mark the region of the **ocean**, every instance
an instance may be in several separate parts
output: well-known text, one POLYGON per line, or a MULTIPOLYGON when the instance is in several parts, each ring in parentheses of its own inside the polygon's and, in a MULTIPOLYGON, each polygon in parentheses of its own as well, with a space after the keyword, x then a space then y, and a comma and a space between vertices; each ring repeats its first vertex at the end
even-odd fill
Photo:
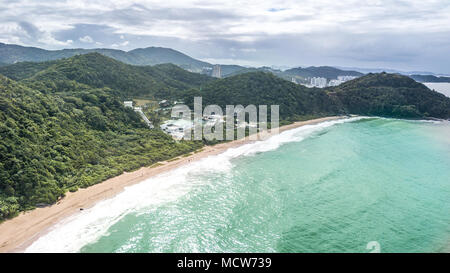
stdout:
POLYGON ((368 244, 375 241, 381 252, 448 252, 450 243, 450 122, 413 121, 379 118, 357 117, 305 126, 287 131, 267 140, 230 149, 224 153, 195 162, 129 187, 114 198, 106 200, 63 221, 29 247, 27 252, 333 252, 369 252, 368 244))
POLYGON ((450 97, 450 83, 422 83, 425 85, 430 89, 434 90, 443 94, 447 96, 448 97, 450 97))

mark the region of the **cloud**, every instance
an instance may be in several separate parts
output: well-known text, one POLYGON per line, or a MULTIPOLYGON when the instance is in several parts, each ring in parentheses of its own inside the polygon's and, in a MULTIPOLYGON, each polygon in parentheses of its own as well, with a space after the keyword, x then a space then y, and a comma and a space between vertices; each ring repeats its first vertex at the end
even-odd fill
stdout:
POLYGON ((129 1, 75 0, 68 1, 46 0, 39 1, 23 0, 12 1, 0 0, 2 8, 0 12, 0 41, 28 45, 37 45, 49 48, 60 48, 68 46, 90 47, 104 45, 129 50, 135 47, 162 46, 176 48, 197 58, 210 59, 231 59, 244 63, 254 63, 284 65, 341 65, 362 66, 385 65, 400 69, 416 69, 439 70, 450 74, 450 58, 448 52, 450 41, 450 0, 399 0, 395 1, 387 0, 277 0, 222 1, 210 0, 133 0, 129 1))
POLYGON ((81 37, 80 36, 79 40, 84 43, 93 43, 94 41, 90 36, 86 35, 87 36, 81 37))
POLYGON ((125 47, 128 45, 129 45, 129 41, 125 41, 121 43, 115 43, 111 45, 112 48, 125 47))
POLYGON ((73 40, 69 39, 65 41, 55 39, 51 33, 46 31, 41 30, 33 24, 25 21, 17 21, 17 26, 16 30, 17 30, 15 39, 21 42, 30 43, 35 43, 39 45, 62 46, 68 46, 72 44, 73 40))

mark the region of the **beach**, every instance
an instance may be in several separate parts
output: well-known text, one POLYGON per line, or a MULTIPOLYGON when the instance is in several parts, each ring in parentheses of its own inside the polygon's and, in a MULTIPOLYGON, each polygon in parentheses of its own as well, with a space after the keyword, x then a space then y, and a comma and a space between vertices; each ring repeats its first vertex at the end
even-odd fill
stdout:
MULTIPOLYGON (((228 149, 255 141, 247 137, 242 139, 211 146, 205 146, 202 150, 187 157, 182 156, 175 160, 165 161, 153 167, 143 167, 136 171, 128 173, 124 173, 120 175, 85 189, 80 189, 76 192, 72 193, 68 192, 66 196, 51 206, 40 208, 25 212, 14 218, 6 221, 0 224, 0 252, 22 252, 38 238, 44 234, 54 225, 63 219, 80 211, 80 209, 86 209, 92 207, 99 201, 111 198, 123 191, 125 187, 138 183, 155 176, 161 174, 206 157, 216 155, 222 153, 228 149)), ((307 125, 343 118, 339 116, 334 116, 298 122, 283 126, 279 128, 279 132, 281 132, 307 125)), ((265 137, 274 135, 275 132, 265 132, 265 137)))

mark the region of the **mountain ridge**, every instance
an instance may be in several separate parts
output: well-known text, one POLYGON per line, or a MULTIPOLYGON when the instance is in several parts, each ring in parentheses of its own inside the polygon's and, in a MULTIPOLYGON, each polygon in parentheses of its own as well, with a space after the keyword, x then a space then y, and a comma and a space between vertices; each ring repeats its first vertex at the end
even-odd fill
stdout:
POLYGON ((59 60, 39 63, 28 62, 24 63, 18 63, 0 68, 0 73, 12 79, 21 81, 41 91, 50 92, 72 91, 80 88, 79 84, 90 86, 94 88, 106 87, 120 91, 124 98, 141 97, 170 98, 182 90, 191 88, 195 86, 200 86, 214 78, 196 73, 192 73, 172 64, 163 64, 152 66, 139 66, 129 65, 98 53, 94 52, 59 60))
MULTIPOLYGON (((0 63, 11 64, 19 62, 41 62, 57 60, 72 57, 76 55, 92 53, 96 52, 106 56, 131 65, 154 65, 166 63, 172 63, 185 69, 201 73, 204 67, 212 68, 214 65, 207 62, 200 61, 174 49, 162 47, 153 47, 139 48, 127 51, 116 49, 101 48, 87 49, 80 48, 56 50, 48 50, 35 47, 28 47, 17 45, 0 43, 0 63)), ((224 72, 230 73, 243 68, 242 66, 224 65, 224 72)))
POLYGON ((299 67, 286 70, 282 73, 289 75, 295 76, 299 76, 304 78, 319 77, 323 77, 329 79, 337 79, 338 76, 363 76, 364 74, 356 71, 348 70, 342 70, 334 67, 328 66, 322 66, 314 67, 316 66, 311 66, 305 68, 299 67))

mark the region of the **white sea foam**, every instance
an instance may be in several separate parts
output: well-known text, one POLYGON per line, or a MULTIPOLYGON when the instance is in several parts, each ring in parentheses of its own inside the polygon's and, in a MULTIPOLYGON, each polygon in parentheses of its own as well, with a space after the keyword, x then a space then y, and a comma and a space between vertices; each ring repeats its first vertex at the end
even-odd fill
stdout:
POLYGON ((95 241, 107 232, 110 227, 119 221, 122 217, 131 212, 135 212, 151 206, 156 206, 174 201, 188 193, 198 181, 192 178, 199 174, 203 175, 209 172, 228 172, 232 167, 231 159, 242 156, 250 156, 257 153, 270 151, 276 149, 285 143, 299 141, 316 132, 337 124, 359 120, 367 117, 355 117, 323 122, 313 125, 307 125, 283 132, 266 140, 243 145, 236 148, 230 148, 220 155, 211 156, 149 179, 135 185, 128 187, 122 192, 111 199, 103 200, 92 207, 65 219, 53 227, 44 235, 27 248, 25 252, 77 252, 85 245, 95 241))

